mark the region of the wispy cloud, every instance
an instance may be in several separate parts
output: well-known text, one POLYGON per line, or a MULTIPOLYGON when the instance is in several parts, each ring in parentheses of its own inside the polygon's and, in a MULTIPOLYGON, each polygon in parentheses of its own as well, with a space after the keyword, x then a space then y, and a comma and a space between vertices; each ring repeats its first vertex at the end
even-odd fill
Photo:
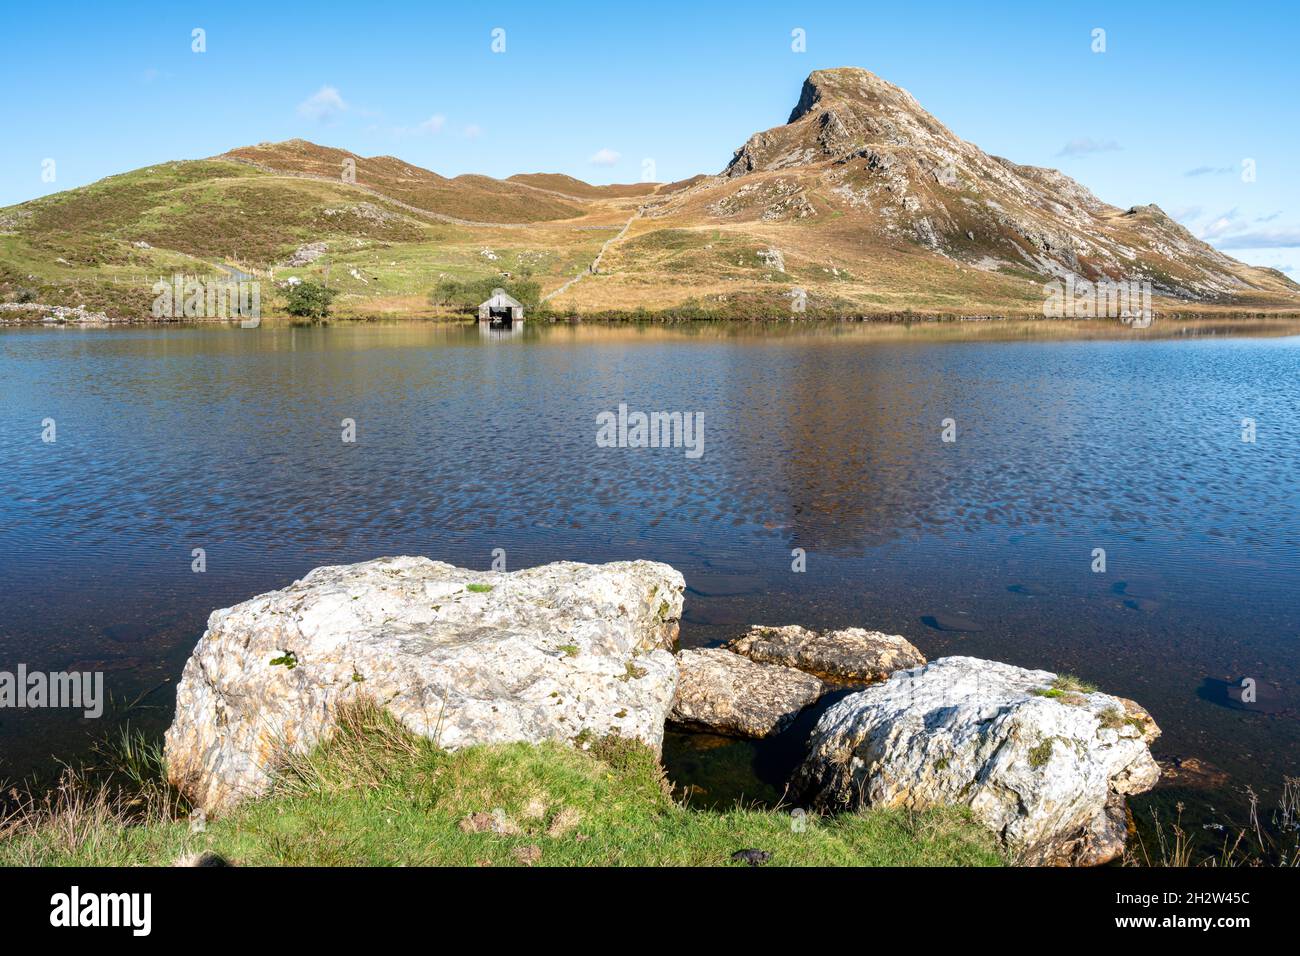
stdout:
POLYGON ((428 135, 436 135, 442 131, 446 123, 446 117, 440 114, 436 114, 412 127, 397 127, 392 130, 393 134, 400 137, 428 135))
POLYGON ((590 157, 589 161, 592 165, 608 167, 614 166, 621 158, 621 153, 608 148, 602 148, 590 157))
POLYGON ((1232 166, 1219 167, 1205 166, 1200 166, 1186 171, 1183 175, 1187 177, 1199 177, 1209 175, 1227 175, 1236 172, 1236 168, 1232 166))
POLYGON ((1219 238, 1239 227, 1240 216, 1237 209, 1234 208, 1212 218, 1209 223, 1200 230, 1200 238, 1209 241, 1219 238))
POLYGON ((484 131, 481 127, 475 124, 470 124, 464 128, 463 135, 468 139, 475 140, 481 137, 484 131))
POLYGON ((1175 220, 1185 225, 1190 221, 1198 219, 1202 213, 1203 209, 1199 206, 1189 206, 1187 207, 1175 207, 1169 211, 1169 215, 1175 220))
POLYGON ((1274 249, 1300 248, 1300 228, 1286 227, 1271 229, 1250 228, 1255 225, 1276 220, 1282 215, 1281 211, 1257 217, 1242 214, 1239 208, 1234 208, 1209 218, 1205 225, 1195 231, 1200 238, 1223 250, 1274 249))
POLYGON ((332 86, 325 85, 297 106, 297 114, 323 123, 332 121, 349 108, 336 88, 332 86))
POLYGON ((1095 140, 1091 138, 1077 138, 1066 143, 1056 155, 1060 157, 1068 157, 1081 156, 1105 152, 1118 151, 1122 149, 1119 143, 1113 140, 1095 140))
POLYGON ((1218 240, 1215 244, 1220 249, 1267 249, 1300 247, 1300 229, 1283 229, 1277 230, 1249 231, 1227 235, 1218 240))

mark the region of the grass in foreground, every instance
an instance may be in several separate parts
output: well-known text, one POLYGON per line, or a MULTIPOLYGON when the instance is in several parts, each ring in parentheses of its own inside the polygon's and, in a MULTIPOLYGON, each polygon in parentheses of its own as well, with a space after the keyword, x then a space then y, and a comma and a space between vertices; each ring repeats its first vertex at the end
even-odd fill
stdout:
POLYGON ((789 812, 738 808, 723 812, 695 811, 674 802, 655 756, 643 746, 619 740, 604 740, 585 752, 556 744, 482 746, 450 754, 409 733, 372 706, 350 711, 332 740, 286 765, 273 794, 199 827, 173 801, 158 791, 143 804, 126 805, 103 789, 78 789, 75 783, 0 823, 0 865, 170 865, 187 856, 212 851, 237 865, 730 865, 733 852, 749 848, 770 851, 770 865, 999 865, 1005 862, 990 834, 961 811, 876 810, 830 818, 806 817, 800 833, 789 812))

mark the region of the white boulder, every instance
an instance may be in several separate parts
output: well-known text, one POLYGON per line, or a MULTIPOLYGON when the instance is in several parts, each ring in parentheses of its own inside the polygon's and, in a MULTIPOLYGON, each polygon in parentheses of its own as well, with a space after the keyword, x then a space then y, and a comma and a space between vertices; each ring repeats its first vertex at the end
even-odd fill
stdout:
POLYGON ((963 805, 998 835, 1016 861, 1023 864, 1098 864, 1121 853, 1126 836, 1124 796, 1150 790, 1160 774, 1147 746, 1161 733, 1148 713, 1131 701, 1084 689, 1054 674, 966 657, 951 657, 893 675, 889 680, 847 697, 827 710, 814 729, 809 755, 795 776, 794 787, 813 806, 826 811, 862 806, 901 806, 919 810, 940 805, 963 805))
POLYGON ((170 779, 200 807, 219 810, 267 789, 282 753, 310 749, 328 732, 340 705, 362 693, 375 700, 405 726, 449 749, 494 742, 585 739, 614 734, 660 747, 665 717, 673 699, 678 667, 670 650, 676 637, 685 587, 681 574, 664 564, 640 561, 593 565, 563 562, 510 573, 470 571, 420 557, 389 557, 354 565, 318 568, 288 587, 213 613, 178 685, 176 717, 165 737, 170 779))

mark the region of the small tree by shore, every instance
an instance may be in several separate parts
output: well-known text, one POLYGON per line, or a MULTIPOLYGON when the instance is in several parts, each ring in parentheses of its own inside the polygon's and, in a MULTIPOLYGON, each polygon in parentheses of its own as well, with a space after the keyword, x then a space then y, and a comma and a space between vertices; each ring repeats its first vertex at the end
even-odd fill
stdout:
POLYGON ((328 317, 331 304, 337 292, 320 283, 309 281, 303 281, 287 287, 284 291, 286 310, 290 315, 316 319, 324 319, 328 317))

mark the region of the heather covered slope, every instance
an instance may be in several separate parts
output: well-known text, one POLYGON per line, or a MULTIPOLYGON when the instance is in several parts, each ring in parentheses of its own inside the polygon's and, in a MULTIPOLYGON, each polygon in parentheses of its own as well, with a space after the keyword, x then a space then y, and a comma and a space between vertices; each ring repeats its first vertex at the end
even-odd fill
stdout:
MULTIPOLYGON (((811 73, 786 124, 750 136, 721 173, 669 183, 595 186, 561 174, 530 173, 499 180, 470 174, 449 178, 389 156, 367 157, 299 140, 247 146, 207 160, 169 162, 0 210, 0 301, 91 306, 128 318, 147 318, 151 282, 178 272, 218 275, 225 264, 280 283, 290 276, 326 280, 339 292, 335 314, 360 317, 440 315, 429 295, 441 282, 535 282, 550 309, 562 314, 657 314, 697 317, 789 317, 797 300, 807 316, 1042 316, 1047 282, 1068 278, 1151 283, 1158 313, 1300 311, 1300 287, 1277 271, 1246 266, 1196 238, 1154 205, 1112 207, 1057 170, 1019 165, 960 140, 902 89, 864 70, 848 68, 811 73), (306 263, 293 255, 303 245, 324 243, 322 253, 306 263)), ((266 296, 263 309, 273 315, 277 297, 266 296)))
POLYGON ((449 179, 391 156, 365 157, 298 139, 235 149, 219 158, 249 163, 268 172, 341 180, 345 161, 351 160, 356 185, 437 216, 473 222, 500 223, 529 223, 582 216, 585 211, 581 204, 565 198, 557 192, 534 188, 526 182, 493 179, 485 176, 465 175, 449 179))

